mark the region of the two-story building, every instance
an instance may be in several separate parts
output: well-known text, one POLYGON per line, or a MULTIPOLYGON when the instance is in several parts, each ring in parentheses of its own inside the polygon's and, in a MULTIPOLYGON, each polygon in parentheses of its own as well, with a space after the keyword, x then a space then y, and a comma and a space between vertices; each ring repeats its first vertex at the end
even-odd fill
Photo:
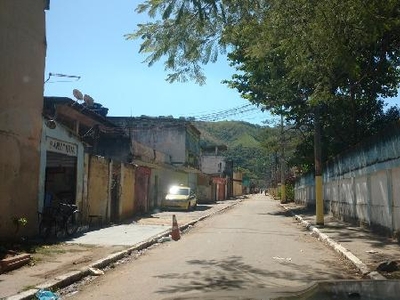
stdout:
POLYGON ((140 117, 107 117, 110 121, 122 128, 132 141, 132 145, 138 143, 153 151, 153 161, 157 160, 157 153, 162 156, 164 166, 162 170, 155 164, 151 165, 152 169, 152 174, 150 180, 150 185, 153 191, 156 191, 156 195, 153 195, 152 206, 157 206, 165 195, 169 186, 176 184, 182 184, 190 186, 195 189, 197 188, 197 179, 200 172, 201 155, 200 148, 200 131, 190 122, 182 118, 178 119, 167 117, 154 117, 142 116, 140 117))

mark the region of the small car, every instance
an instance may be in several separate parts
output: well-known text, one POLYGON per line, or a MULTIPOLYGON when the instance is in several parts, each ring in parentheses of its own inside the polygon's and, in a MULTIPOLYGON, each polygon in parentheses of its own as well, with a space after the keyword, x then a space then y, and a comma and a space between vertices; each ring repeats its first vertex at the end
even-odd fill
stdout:
POLYGON ((169 191, 165 198, 162 202, 162 208, 165 209, 169 208, 176 209, 183 209, 185 210, 196 209, 197 205, 197 198, 195 193, 193 189, 189 187, 185 186, 172 186, 169 191))

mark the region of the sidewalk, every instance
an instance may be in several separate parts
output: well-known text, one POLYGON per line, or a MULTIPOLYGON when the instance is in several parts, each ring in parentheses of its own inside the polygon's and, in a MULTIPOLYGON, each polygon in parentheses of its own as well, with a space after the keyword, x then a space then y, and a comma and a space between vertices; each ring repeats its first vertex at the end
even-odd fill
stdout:
POLYGON ((180 230, 183 231, 198 222, 232 207, 239 203, 241 199, 227 200, 207 205, 201 204, 196 211, 186 212, 161 212, 132 220, 124 224, 106 227, 93 231, 85 232, 80 236, 73 239, 44 246, 39 248, 38 252, 33 254, 32 264, 0 275, 0 299, 14 300, 19 299, 35 299, 35 293, 40 289, 54 289, 66 286, 90 274, 93 268, 100 269, 112 264, 134 253, 142 250, 154 244, 165 241, 171 233, 172 226, 172 215, 176 214, 180 230))
POLYGON ((399 257, 400 255, 400 245, 396 240, 375 234, 366 229, 336 219, 331 215, 325 215, 324 220, 324 226, 315 226, 315 212, 300 205, 293 203, 279 204, 285 209, 292 214, 293 217, 309 230, 311 234, 351 261, 357 267, 364 278, 373 279, 387 279, 400 278, 400 271, 392 272, 377 272, 377 267, 383 262, 393 261, 400 263, 399 257))

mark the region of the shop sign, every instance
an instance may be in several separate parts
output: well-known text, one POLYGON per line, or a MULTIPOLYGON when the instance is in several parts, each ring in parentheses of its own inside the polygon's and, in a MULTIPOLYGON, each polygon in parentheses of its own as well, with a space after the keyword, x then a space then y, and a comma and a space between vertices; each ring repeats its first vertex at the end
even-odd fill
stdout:
POLYGON ((55 152, 63 154, 70 156, 77 156, 77 146, 78 145, 67 142, 47 137, 47 146, 46 144, 47 151, 55 152))

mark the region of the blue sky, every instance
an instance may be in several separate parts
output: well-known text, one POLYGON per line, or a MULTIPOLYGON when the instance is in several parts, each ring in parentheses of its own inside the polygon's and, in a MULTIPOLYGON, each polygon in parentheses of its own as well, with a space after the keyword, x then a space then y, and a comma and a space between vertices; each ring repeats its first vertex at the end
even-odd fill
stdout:
MULTIPOLYGON (((146 115, 150 116, 197 117, 244 106, 250 103, 240 97, 238 93, 220 82, 224 79, 229 79, 234 71, 223 56, 217 63, 205 66, 207 81, 205 86, 199 86, 192 82, 170 84, 165 81, 167 73, 164 69, 162 60, 149 68, 144 62, 145 56, 138 53, 140 41, 126 41, 123 35, 135 31, 138 23, 143 23, 150 19, 144 14, 139 15, 134 11, 141 0, 120 0, 116 1, 96 0, 53 0, 50 4, 50 10, 46 12, 47 55, 46 60, 45 81, 50 73, 54 73, 80 77, 80 79, 59 77, 52 76, 45 84, 45 96, 63 96, 73 98, 72 89, 79 89, 82 93, 90 95, 97 102, 108 108, 110 116, 135 116, 146 115)), ((226 117, 227 120, 241 120, 259 125, 270 117, 268 113, 254 110, 226 117)))
MULTIPOLYGON (((126 41, 124 35, 135 31, 138 23, 143 23, 149 20, 145 14, 137 15, 135 9, 142 0, 51 0, 50 9, 46 13, 47 56, 46 60, 45 81, 50 73, 57 73, 67 75, 80 76, 80 80, 57 77, 52 77, 45 84, 45 96, 63 96, 73 98, 72 89, 79 89, 82 93, 90 95, 97 102, 108 108, 110 116, 136 116, 145 115, 150 116, 197 117, 241 107, 250 103, 240 97, 238 93, 220 82, 224 79, 230 79, 233 72, 225 58, 221 57, 216 64, 210 64, 205 67, 207 82, 205 86, 199 86, 192 82, 171 84, 164 81, 168 73, 164 70, 162 60, 149 68, 143 61, 145 56, 138 53, 140 41, 126 41)), ((234 115, 226 117, 227 120, 239 120, 262 125, 264 120, 272 120, 270 115, 257 109, 234 115)), ((399 98, 386 101, 391 105, 400 104, 399 98)))

